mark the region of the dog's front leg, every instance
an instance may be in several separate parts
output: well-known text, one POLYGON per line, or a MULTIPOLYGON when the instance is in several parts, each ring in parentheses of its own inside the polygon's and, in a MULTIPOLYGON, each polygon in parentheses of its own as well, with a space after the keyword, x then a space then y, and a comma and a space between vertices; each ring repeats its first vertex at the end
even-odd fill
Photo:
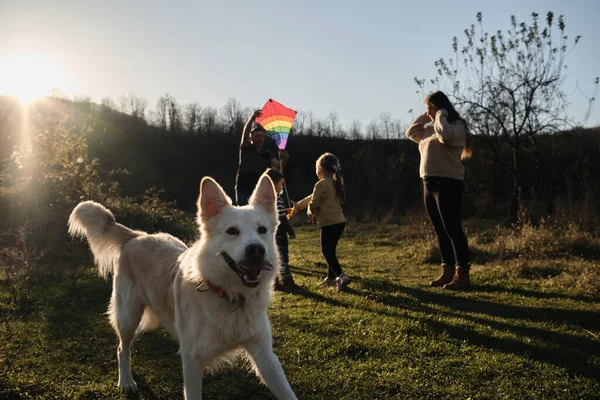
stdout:
POLYGON ((272 344, 270 336, 261 338, 256 342, 251 342, 245 345, 246 350, 250 357, 254 368, 257 373, 263 380, 277 398, 281 400, 298 400, 285 376, 284 372, 278 359, 272 350, 272 344))
POLYGON ((197 354, 189 353, 182 353, 183 374, 184 380, 184 395, 186 400, 201 400, 202 396, 202 381, 205 364, 197 354))

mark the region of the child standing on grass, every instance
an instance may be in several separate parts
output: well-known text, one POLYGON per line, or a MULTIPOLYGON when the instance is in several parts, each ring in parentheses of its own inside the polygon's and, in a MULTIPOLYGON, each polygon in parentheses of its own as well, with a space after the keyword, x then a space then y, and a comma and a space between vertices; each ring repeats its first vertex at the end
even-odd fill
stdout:
POLYGON ((276 232, 276 243, 280 252, 282 267, 282 280, 276 279, 275 286, 275 290, 282 291, 292 289, 296 286, 289 267, 289 251, 288 234, 290 239, 295 239, 295 233, 286 215, 286 209, 284 206, 284 201, 282 196, 284 184, 284 175, 278 170, 270 167, 266 172, 271 179, 278 194, 277 201, 278 214, 280 223, 276 232))
POLYGON ((341 206, 346 198, 340 163, 332 153, 323 153, 316 162, 316 174, 320 180, 314 185, 313 193, 302 200, 294 204, 292 215, 303 209, 308 208, 307 213, 313 222, 315 218, 320 230, 322 253, 328 265, 328 275, 318 286, 325 287, 331 287, 336 286, 340 291, 351 282, 350 278, 343 272, 336 255, 337 244, 345 228, 346 220, 341 206))

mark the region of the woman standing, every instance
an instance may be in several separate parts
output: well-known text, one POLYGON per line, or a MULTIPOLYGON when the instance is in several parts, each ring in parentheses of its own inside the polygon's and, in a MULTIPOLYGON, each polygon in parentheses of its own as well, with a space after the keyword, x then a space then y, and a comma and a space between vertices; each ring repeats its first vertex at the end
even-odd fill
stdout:
POLYGON ((417 143, 421 154, 420 169, 420 176, 423 180, 425 206, 438 238, 442 264, 442 274, 429 284, 435 287, 442 286, 446 289, 457 290, 470 288, 468 243, 462 228, 460 212, 464 185, 464 166, 461 162, 471 157, 471 136, 466 121, 460 117, 448 98, 443 92, 437 91, 427 96, 425 101, 426 111, 411 124, 406 133, 407 137, 417 143), (434 125, 424 126, 432 121, 434 125))

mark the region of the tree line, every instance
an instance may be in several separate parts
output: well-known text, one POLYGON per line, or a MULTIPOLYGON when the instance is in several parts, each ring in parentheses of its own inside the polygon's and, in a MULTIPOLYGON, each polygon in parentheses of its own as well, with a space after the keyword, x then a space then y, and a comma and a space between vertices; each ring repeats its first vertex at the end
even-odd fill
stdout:
MULTIPOLYGON (((201 177, 212 176, 233 196, 241 131, 252 109, 231 98, 223 107, 178 104, 174 96, 163 95, 151 111, 145 100, 130 92, 115 102, 107 98, 97 104, 84 97, 73 101, 51 97, 25 108, 9 98, 0 98, 0 224, 5 253, 11 248, 40 257, 66 247, 66 218, 76 203, 87 198, 109 204, 120 219, 135 227, 151 231, 164 230, 192 238, 196 231, 183 214, 194 212, 201 177)), ((482 15, 477 15, 478 26, 465 30, 466 43, 461 47, 457 38, 451 42, 456 58, 436 61, 438 76, 430 81, 415 79, 421 93, 450 84, 449 92, 474 134, 474 157, 466 164, 466 184, 463 212, 467 215, 511 223, 536 223, 550 218, 598 233, 600 222, 600 179, 600 127, 583 129, 566 114, 568 98, 564 92, 564 66, 568 51, 564 20, 548 12, 543 27, 535 13, 530 24, 511 19, 510 30, 489 35, 483 29, 482 15)), ((285 169, 289 197, 295 201, 310 193, 315 182, 314 162, 326 150, 339 156, 348 196, 345 213, 356 220, 400 221, 411 211, 423 212, 418 147, 404 137, 405 126, 385 112, 364 128, 355 120, 344 128, 334 112, 319 120, 311 111, 298 113, 287 147, 291 157, 285 169)), ((590 108, 595 100, 589 97, 590 108)), ((267 144, 276 153, 273 143, 267 144)))
MULTIPOLYGON (((90 199, 104 203, 112 209, 120 220, 139 229, 151 231, 164 230, 192 240, 197 231, 193 226, 200 179, 205 175, 212 176, 233 196, 241 130, 234 136, 226 125, 217 125, 213 133, 192 135, 187 132, 171 132, 103 105, 51 99, 32 105, 28 112, 28 123, 23 123, 23 110, 5 99, 0 99, 0 133, 3 143, 0 161, 0 224, 2 231, 3 252, 13 252, 10 259, 22 259, 17 251, 32 255, 33 261, 61 253, 70 247, 66 232, 66 221, 69 213, 79 201, 90 199), (24 137, 18 131, 28 126, 29 146, 20 147, 16 139, 24 137)), ((310 193, 315 182, 314 162, 325 151, 333 152, 340 159, 348 197, 344 212, 351 218, 360 221, 401 221, 411 212, 422 213, 422 187, 418 173, 420 156, 416 144, 404 138, 383 139, 380 133, 372 137, 349 138, 337 136, 319 136, 310 132, 298 133, 293 131, 287 144, 291 157, 285 169, 289 198, 297 200, 310 193)), ((538 136, 534 150, 520 153, 521 206, 517 220, 535 223, 550 219, 576 224, 582 229, 598 233, 600 222, 600 179, 600 128, 578 129, 538 136)), ((498 222, 515 222, 510 216, 514 178, 513 173, 496 162, 497 157, 509 158, 515 149, 501 137, 485 138, 485 143, 476 136, 473 158, 466 164, 466 186, 463 211, 467 217, 488 218, 498 222)))

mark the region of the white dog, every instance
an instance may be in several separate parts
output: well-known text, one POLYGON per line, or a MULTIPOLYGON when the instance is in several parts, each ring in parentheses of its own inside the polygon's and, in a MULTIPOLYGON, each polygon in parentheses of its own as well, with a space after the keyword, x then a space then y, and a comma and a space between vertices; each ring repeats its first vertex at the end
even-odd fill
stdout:
POLYGON ((111 323, 120 339, 118 350, 119 374, 119 387, 126 392, 138 390, 131 371, 130 356, 133 341, 139 333, 153 329, 162 324, 179 342, 183 368, 185 399, 202 399, 202 376, 205 369, 234 355, 240 349, 244 350, 254 369, 278 399, 296 399, 279 362, 272 349, 272 336, 267 311, 272 295, 274 279, 279 269, 279 254, 275 245, 275 230, 278 223, 274 188, 270 178, 263 174, 253 193, 248 206, 232 207, 231 201, 215 181, 207 177, 201 181, 198 203, 198 220, 202 238, 190 248, 177 238, 164 233, 152 234, 132 230, 116 222, 112 213, 100 204, 88 200, 76 206, 69 219, 69 231, 73 236, 86 236, 102 276, 113 274, 113 289, 108 313, 111 323))

